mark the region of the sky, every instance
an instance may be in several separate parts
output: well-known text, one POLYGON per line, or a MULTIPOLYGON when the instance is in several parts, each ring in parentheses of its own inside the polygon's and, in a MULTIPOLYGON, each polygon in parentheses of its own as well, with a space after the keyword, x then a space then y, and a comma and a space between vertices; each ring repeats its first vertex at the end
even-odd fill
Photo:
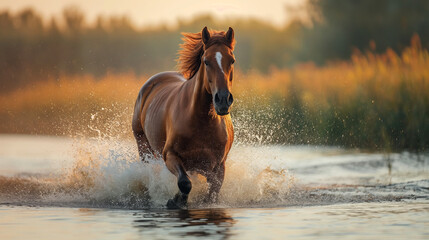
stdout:
POLYGON ((243 17, 247 18, 252 17, 269 22, 276 26, 281 27, 291 18, 294 11, 290 12, 286 11, 287 8, 304 5, 305 0, 196 0, 101 0, 0 0, 0 11, 6 9, 15 13, 27 7, 31 7, 40 13, 44 15, 45 19, 50 19, 52 16, 59 17, 65 7, 72 6, 77 6, 85 13, 87 22, 91 23, 95 22, 96 17, 100 15, 107 16, 113 15, 120 16, 126 15, 138 26, 144 27, 165 24, 172 26, 176 23, 177 19, 187 20, 197 15, 209 13, 216 17, 221 19, 233 17, 243 17))

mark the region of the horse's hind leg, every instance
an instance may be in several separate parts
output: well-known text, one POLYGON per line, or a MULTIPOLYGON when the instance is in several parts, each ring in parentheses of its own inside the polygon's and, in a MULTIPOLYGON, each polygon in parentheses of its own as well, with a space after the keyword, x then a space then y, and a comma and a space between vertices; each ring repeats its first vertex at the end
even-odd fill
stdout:
POLYGON ((217 202, 219 193, 221 188, 223 184, 225 173, 225 162, 222 162, 213 172, 206 174, 207 182, 209 185, 209 192, 205 200, 205 202, 209 203, 213 203, 217 202))
POLYGON ((137 132, 133 131, 135 139, 136 139, 138 149, 140 160, 144 160, 145 155, 150 154, 152 153, 150 149, 149 143, 143 131, 141 131, 137 132))
POLYGON ((167 208, 186 208, 187 204, 188 196, 192 188, 192 184, 180 158, 171 152, 167 152, 164 156, 165 156, 165 162, 168 169, 177 177, 178 183, 179 191, 174 198, 169 200, 167 203, 167 208))

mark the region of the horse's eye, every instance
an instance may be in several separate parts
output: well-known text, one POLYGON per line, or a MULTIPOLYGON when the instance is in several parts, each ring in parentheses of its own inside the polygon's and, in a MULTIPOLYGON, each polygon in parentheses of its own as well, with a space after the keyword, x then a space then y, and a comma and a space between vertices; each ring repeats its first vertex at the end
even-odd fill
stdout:
POLYGON ((234 64, 235 63, 235 59, 232 59, 231 64, 234 64))
POLYGON ((207 60, 204 60, 204 63, 207 67, 209 63, 207 60))

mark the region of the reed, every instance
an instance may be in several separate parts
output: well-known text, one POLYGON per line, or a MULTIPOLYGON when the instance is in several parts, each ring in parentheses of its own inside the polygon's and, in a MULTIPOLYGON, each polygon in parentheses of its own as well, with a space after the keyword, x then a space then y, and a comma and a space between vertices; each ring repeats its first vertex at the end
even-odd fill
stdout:
MULTIPOLYGON (((418 37, 413 37, 411 45, 398 55, 391 49, 382 54, 356 52, 349 61, 332 63, 321 67, 310 64, 303 64, 290 69, 272 69, 267 75, 256 72, 236 73, 233 91, 236 101, 233 112, 238 142, 253 143, 312 144, 335 145, 373 149, 402 150, 426 150, 429 146, 429 57, 427 49, 422 49, 418 37)), ((56 135, 109 136, 131 137, 130 124, 135 98, 146 77, 137 77, 129 72, 121 74, 111 74, 98 78, 89 75, 81 76, 63 76, 56 80, 48 80, 42 83, 0 96, 0 132, 9 133, 52 134, 56 135)))

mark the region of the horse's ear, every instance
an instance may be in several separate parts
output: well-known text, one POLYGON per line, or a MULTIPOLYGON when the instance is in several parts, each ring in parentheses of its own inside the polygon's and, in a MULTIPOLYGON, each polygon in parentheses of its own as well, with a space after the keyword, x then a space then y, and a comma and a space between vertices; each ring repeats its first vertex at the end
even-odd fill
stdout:
POLYGON ((202 31, 202 40, 204 44, 207 44, 210 38, 210 34, 207 28, 208 27, 204 27, 202 31))
POLYGON ((234 31, 230 26, 225 36, 228 42, 231 43, 233 42, 234 38, 234 31))

